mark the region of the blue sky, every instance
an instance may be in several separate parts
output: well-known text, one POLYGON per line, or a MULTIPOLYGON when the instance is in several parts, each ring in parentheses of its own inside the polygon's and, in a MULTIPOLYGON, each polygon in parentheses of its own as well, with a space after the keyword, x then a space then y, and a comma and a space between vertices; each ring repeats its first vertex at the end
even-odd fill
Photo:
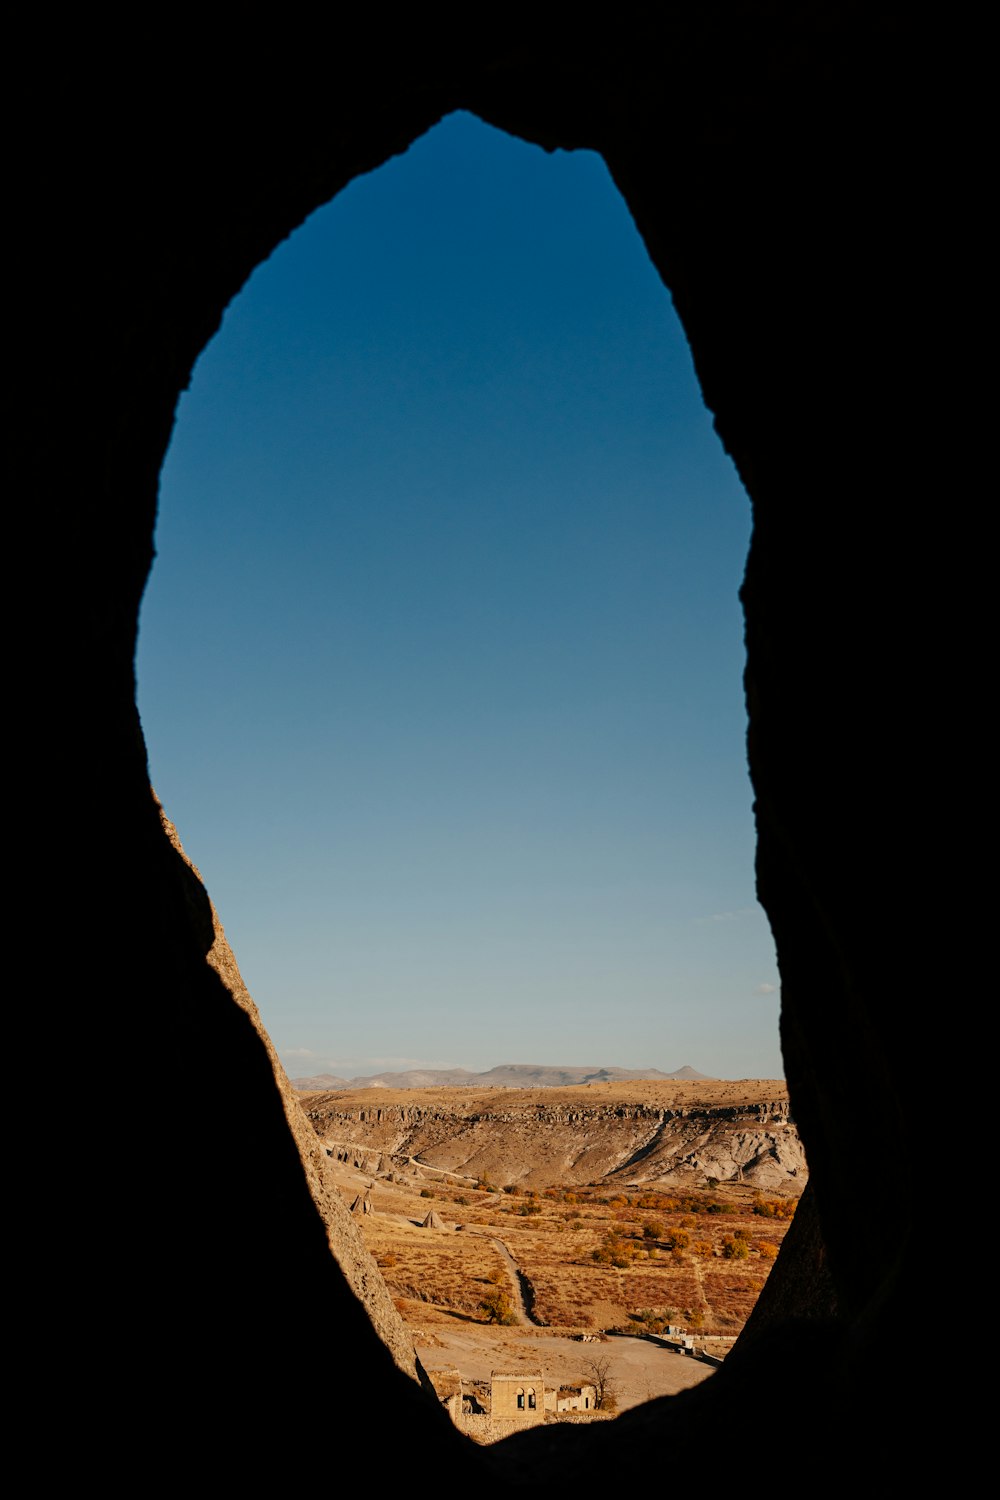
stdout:
POLYGON ((678 319, 602 161, 590 152, 548 154, 456 114, 376 173, 357 181, 274 252, 232 305, 184 395, 161 482, 156 561, 142 607, 137 673, 152 781, 205 879, 250 990, 290 1074, 525 1062, 697 1069, 723 1077, 781 1077, 774 942, 754 896, 752 795, 746 769, 742 618, 737 596, 749 540, 750 504, 710 425, 678 319))

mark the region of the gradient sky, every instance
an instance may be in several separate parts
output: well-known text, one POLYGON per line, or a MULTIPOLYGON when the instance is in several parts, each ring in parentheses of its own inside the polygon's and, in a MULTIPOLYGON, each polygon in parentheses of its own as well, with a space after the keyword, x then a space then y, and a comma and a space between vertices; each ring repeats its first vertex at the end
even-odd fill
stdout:
POLYGON ((532 1062, 696 1069, 722 1077, 780 1077, 776 966, 770 930, 754 896, 752 794, 746 769, 742 617, 737 596, 750 535, 750 504, 710 424, 676 315, 601 159, 589 152, 547 154, 458 113, 318 212, 254 274, 199 363, 181 406, 161 485, 156 561, 143 603, 137 670, 152 781, 215 902, 246 982, 290 1074, 532 1062))

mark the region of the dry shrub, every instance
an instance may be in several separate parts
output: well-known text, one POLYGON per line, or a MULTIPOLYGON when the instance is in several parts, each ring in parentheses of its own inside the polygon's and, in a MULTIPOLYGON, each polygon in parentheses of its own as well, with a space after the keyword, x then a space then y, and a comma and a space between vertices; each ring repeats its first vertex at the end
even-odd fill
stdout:
MULTIPOLYGON (((608 1200, 592 1189, 549 1187, 543 1190, 471 1195, 478 1207, 463 1224, 500 1235, 533 1288, 535 1316, 552 1327, 609 1327, 625 1320, 625 1309, 666 1307, 701 1312, 705 1330, 736 1333, 750 1311, 787 1228, 794 1200, 765 1200, 735 1195, 724 1205, 716 1193, 669 1195, 651 1189, 626 1197, 619 1191, 608 1200), (755 1250, 752 1261, 719 1258, 716 1246, 725 1241, 755 1250), (699 1257, 705 1282, 705 1299, 684 1251, 699 1257), (663 1223, 663 1236, 657 1241, 642 1229, 663 1223), (541 1210, 521 1216, 517 1210, 528 1203, 541 1210), (757 1239, 762 1217, 767 1218, 766 1239, 757 1239), (665 1243, 677 1246, 669 1256, 657 1250, 665 1243), (599 1260, 591 1259, 594 1249, 604 1252, 599 1260)), ((508 1272, 485 1236, 472 1233, 453 1236, 399 1225, 387 1214, 375 1213, 361 1221, 362 1231, 394 1296, 410 1306, 415 1321, 428 1303, 482 1317, 478 1307, 487 1288, 507 1286, 508 1272)), ((427 1212, 415 1183, 406 1209, 414 1220, 427 1212)), ((450 1191, 431 1195, 457 1200, 450 1191)), ((692 1327, 689 1317, 675 1319, 692 1327)))
POLYGON ((745 1321, 753 1307, 757 1295, 752 1277, 742 1275, 742 1267, 725 1272, 709 1273, 704 1277, 703 1292, 715 1324, 722 1332, 737 1331, 745 1321))

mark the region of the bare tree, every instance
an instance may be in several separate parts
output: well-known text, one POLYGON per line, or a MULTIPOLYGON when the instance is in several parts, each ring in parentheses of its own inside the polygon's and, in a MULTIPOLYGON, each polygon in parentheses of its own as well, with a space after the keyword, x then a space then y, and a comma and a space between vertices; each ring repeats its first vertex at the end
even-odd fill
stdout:
POLYGON ((616 1383, 611 1372, 611 1360, 607 1355, 595 1356, 588 1370, 590 1381, 595 1387, 595 1408, 599 1410, 612 1411, 617 1409, 616 1383))

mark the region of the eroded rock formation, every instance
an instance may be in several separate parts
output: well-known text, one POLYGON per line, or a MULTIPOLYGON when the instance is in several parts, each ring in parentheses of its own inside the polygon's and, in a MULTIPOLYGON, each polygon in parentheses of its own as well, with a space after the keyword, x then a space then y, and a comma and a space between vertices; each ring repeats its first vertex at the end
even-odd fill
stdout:
POLYGON ((483 1176, 500 1187, 515 1183, 533 1187, 600 1182, 703 1188, 708 1179, 745 1183, 762 1191, 801 1191, 808 1177, 805 1156, 785 1098, 737 1106, 568 1103, 548 1105, 529 1098, 469 1097, 468 1090, 453 1090, 448 1106, 411 1105, 345 1108, 338 1093, 303 1096, 302 1110, 324 1145, 338 1159, 383 1174, 416 1158, 426 1165, 476 1180, 483 1176))

